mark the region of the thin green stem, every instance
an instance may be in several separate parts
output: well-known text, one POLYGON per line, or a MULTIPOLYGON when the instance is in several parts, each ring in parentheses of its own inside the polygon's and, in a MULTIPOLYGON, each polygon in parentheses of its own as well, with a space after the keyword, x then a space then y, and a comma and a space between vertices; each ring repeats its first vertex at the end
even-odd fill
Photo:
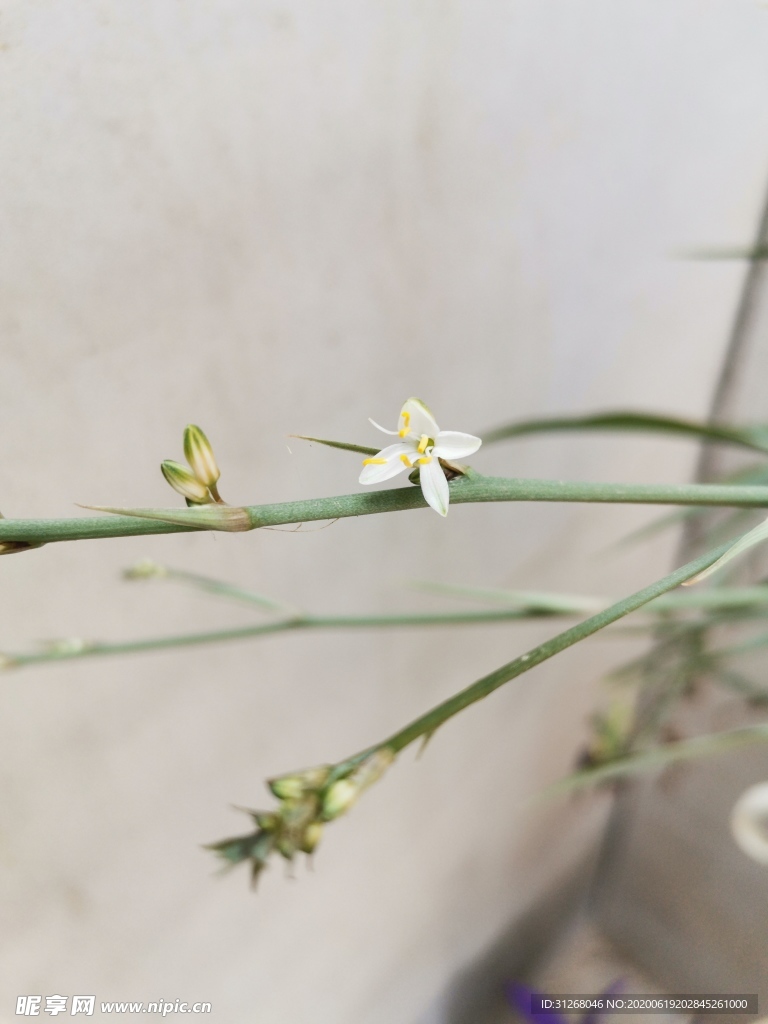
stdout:
POLYGON ((298 611, 285 603, 253 591, 229 583, 188 571, 169 568, 151 563, 140 563, 135 567, 128 570, 124 574, 127 579, 164 579, 190 586, 216 596, 226 597, 251 605, 255 605, 271 611, 280 611, 295 617, 299 615, 298 611))
MULTIPOLYGON (((562 594, 555 592, 511 591, 495 588, 484 588, 424 581, 418 581, 411 585, 418 589, 460 598, 469 598, 537 609, 577 614, 600 610, 607 604, 607 600, 591 596, 562 594)), ((708 588, 666 595, 654 601, 646 611, 656 613, 697 609, 746 608, 768 604, 768 585, 708 588)))
MULTIPOLYGON (((87 658, 150 652, 257 638, 281 632, 318 629, 366 629, 444 626, 470 626, 517 621, 536 621, 572 617, 583 612, 589 599, 585 598, 582 607, 566 598, 558 605, 558 595, 541 595, 539 604, 535 595, 530 595, 531 605, 506 609, 447 613, 410 613, 356 616, 320 616, 297 611, 289 617, 257 625, 115 642, 90 642, 73 639, 38 651, 0 654, 0 670, 87 658)), ((213 594, 231 597, 275 609, 290 610, 287 606, 271 599, 195 574, 168 569, 162 572, 163 577, 189 583, 213 594)), ((695 594, 681 596, 681 608, 696 607, 695 594)), ((655 627, 649 623, 637 629, 644 632, 655 627)), ((718 591, 705 591, 700 595, 717 595, 718 591)), ((672 594, 669 609, 677 607, 672 594)), ((658 600, 646 611, 657 610, 658 600)), ((744 588, 748 593, 753 590, 759 592, 761 588, 744 588)), ((724 604, 735 603, 735 595, 724 604)), ((754 595, 763 599, 762 592, 754 595)))
MULTIPOLYGON (((456 479, 449 484, 452 504, 527 501, 718 506, 768 508, 768 486, 689 484, 628 484, 576 482, 485 477, 474 474, 456 479)), ((0 519, 0 545, 13 543, 42 544, 54 542, 201 531, 206 526, 189 526, 200 513, 199 509, 168 509, 175 522, 142 517, 142 511, 157 515, 165 510, 132 510, 133 514, 63 519, 0 519)), ((394 489, 291 502, 244 507, 245 529, 391 512, 427 507, 420 490, 414 486, 394 489)), ((206 511, 215 506, 203 506, 206 511)))
POLYGON ((540 797, 549 797, 580 789, 617 781, 650 771, 663 768, 672 764, 715 755, 756 743, 768 741, 768 724, 759 724, 693 738, 667 744, 637 753, 633 753, 614 761, 578 772, 556 783, 542 793, 540 797))
POLYGON ((715 561, 726 548, 722 546, 692 561, 656 582, 572 627, 487 675, 425 713, 388 738, 356 755, 344 764, 354 763, 366 757, 374 750, 387 748, 397 753, 421 737, 429 738, 441 725, 473 704, 486 697, 501 686, 606 627, 691 578, 715 561))
POLYGON ((269 623, 223 630, 183 634, 114 643, 64 642, 61 646, 33 652, 12 653, 0 655, 0 668, 5 669, 94 657, 140 653, 223 642, 251 639, 281 632, 305 630, 403 628, 438 626, 467 626, 558 617, 554 612, 509 610, 454 613, 428 613, 358 616, 327 616, 301 615, 269 623))

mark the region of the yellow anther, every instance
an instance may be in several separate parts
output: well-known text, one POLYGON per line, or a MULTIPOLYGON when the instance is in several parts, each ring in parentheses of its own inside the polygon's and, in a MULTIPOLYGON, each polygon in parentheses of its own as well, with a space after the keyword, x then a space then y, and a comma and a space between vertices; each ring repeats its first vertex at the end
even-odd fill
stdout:
POLYGON ((386 464, 387 460, 382 458, 369 458, 364 460, 363 461, 363 465, 382 465, 386 464))
POLYGON ((413 468, 413 463, 406 454, 401 454, 400 457, 401 461, 409 468, 413 468))
POLYGON ((398 435, 400 438, 404 438, 409 433, 409 429, 407 426, 399 430, 398 435))
POLYGON ((417 462, 418 465, 424 465, 429 464, 433 458, 430 454, 430 456, 424 456, 418 459, 417 462))
POLYGON ((403 421, 403 425, 398 433, 401 438, 405 437, 409 433, 410 427, 411 416, 409 412, 403 411, 401 415, 403 421))
POLYGON ((429 437, 425 434, 423 434, 419 442, 417 451, 422 455, 425 451, 425 450, 429 443, 429 437))

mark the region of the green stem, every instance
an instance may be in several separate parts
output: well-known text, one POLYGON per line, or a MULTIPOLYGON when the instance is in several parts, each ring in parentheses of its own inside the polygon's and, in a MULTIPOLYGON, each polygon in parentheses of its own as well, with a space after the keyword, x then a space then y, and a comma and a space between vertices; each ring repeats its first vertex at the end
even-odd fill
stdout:
POLYGON ((663 768, 672 764, 715 755, 756 743, 768 741, 768 724, 758 724, 670 743, 637 753, 633 753, 614 761, 578 772, 552 785, 540 795, 544 797, 554 796, 579 789, 617 781, 646 772, 663 768))
POLYGON ((455 625, 479 625, 521 620, 550 619, 557 616, 552 611, 509 610, 456 613, 429 613, 359 616, 325 616, 303 615, 264 624, 223 630, 184 634, 115 643, 85 643, 35 652, 0 655, 0 668, 16 668, 32 665, 94 657, 139 653, 238 640, 244 640, 281 632, 318 629, 400 628, 455 625))
POLYGON ((632 612, 691 578, 715 561, 728 546, 722 546, 692 561, 660 580, 579 623, 503 666, 472 684, 413 721, 387 739, 351 758, 345 765, 358 762, 377 749, 388 748, 397 753, 422 736, 429 738, 442 724, 474 703, 486 697, 501 686, 632 612))
MULTIPOLYGON (((229 583, 191 572, 158 566, 154 573, 146 573, 147 576, 170 580, 194 587, 207 593, 228 598, 274 611, 280 611, 293 617, 300 617, 298 611, 285 603, 229 583)), ((130 579, 140 579, 142 575, 142 567, 128 571, 125 575, 130 579)))
MULTIPOLYGON (((688 484, 617 484, 486 477, 473 474, 450 483, 451 503, 540 501, 551 502, 584 502, 768 508, 768 486, 688 484)), ((426 506, 420 490, 414 486, 394 489, 299 501, 244 507, 249 529, 422 508, 426 506)), ((0 543, 23 542, 33 544, 90 539, 190 532, 204 528, 129 515, 64 519, 0 519, 0 543)), ((180 510, 170 509, 169 514, 194 522, 199 509, 180 510)))

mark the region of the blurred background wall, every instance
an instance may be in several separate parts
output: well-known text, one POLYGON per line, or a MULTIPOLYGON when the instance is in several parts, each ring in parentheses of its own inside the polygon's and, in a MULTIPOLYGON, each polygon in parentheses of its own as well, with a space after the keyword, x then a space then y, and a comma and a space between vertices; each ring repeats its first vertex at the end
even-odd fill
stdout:
MULTIPOLYGON (((376 444, 367 416, 389 424, 408 395, 422 396, 445 428, 475 432, 524 415, 631 406, 702 416, 708 409, 743 276, 739 263, 694 263, 677 257, 700 246, 749 243, 761 207, 767 158, 768 12, 748 0, 583 0, 391 3, 136 0, 128 6, 90 0, 5 0, 0 6, 1 509, 7 517, 69 516, 75 504, 173 504, 157 464, 180 454, 183 425, 197 421, 214 441, 228 501, 256 503, 355 491, 358 457, 288 439, 295 432, 376 444)), ((518 925, 545 895, 571 891, 596 847, 608 808, 605 799, 538 805, 530 797, 569 770, 584 741, 589 713, 605 697, 598 678, 631 648, 596 640, 536 670, 442 729, 420 761, 409 751, 351 814, 328 830, 313 873, 288 881, 276 864, 252 896, 244 872, 220 880, 201 845, 247 826, 230 805, 268 806, 264 777, 352 753, 554 632, 551 624, 431 632, 301 635, 244 644, 22 670, 2 676, 0 857, 2 921, 0 1017, 12 1018, 17 994, 95 994, 98 1000, 211 1000, 214 1020, 344 1024, 447 1020, 454 975, 518 925)), ((121 639, 252 622, 248 609, 164 584, 121 583, 120 571, 143 557, 230 580, 320 612, 442 607, 407 585, 417 580, 621 596, 667 572, 675 551, 673 535, 633 548, 614 543, 658 512, 636 507, 456 506, 444 522, 428 509, 292 531, 55 544, 0 563, 0 647, 13 652, 49 638, 121 639)), ((483 449, 473 461, 481 472, 568 479, 679 481, 692 476, 697 452, 684 442, 559 437, 483 449)))

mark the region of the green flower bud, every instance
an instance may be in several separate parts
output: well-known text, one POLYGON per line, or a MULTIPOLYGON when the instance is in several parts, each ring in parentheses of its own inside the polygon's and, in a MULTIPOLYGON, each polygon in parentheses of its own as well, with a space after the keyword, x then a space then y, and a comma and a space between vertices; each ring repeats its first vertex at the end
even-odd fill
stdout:
POLYGON ((359 794, 358 786, 349 779, 341 779, 331 785, 326 792, 322 802, 322 818, 327 821, 332 820, 346 812, 356 800, 359 794))
POLYGON ((295 775, 288 775, 276 779, 268 780, 268 785, 273 794, 281 800, 293 800, 298 799, 304 794, 304 786, 299 776, 295 775))
POLYGON ((184 466, 172 460, 166 460, 161 463, 161 470, 166 480, 174 490, 195 504, 205 504, 210 503, 211 499, 208 489, 199 479, 184 466))
POLYGON ((192 424, 187 426, 184 432, 184 454, 196 478, 207 487, 214 487, 219 479, 220 473, 212 448, 204 432, 197 426, 192 424))
POLYGON ((331 765, 321 765, 298 772, 291 773, 287 775, 268 780, 268 785, 274 795, 281 799, 297 799, 308 793, 317 792, 321 790, 325 784, 331 771, 331 765))
POLYGON ((300 848, 302 852, 309 854, 313 853, 321 839, 324 826, 322 822, 316 821, 308 825, 304 832, 301 842, 300 848))

